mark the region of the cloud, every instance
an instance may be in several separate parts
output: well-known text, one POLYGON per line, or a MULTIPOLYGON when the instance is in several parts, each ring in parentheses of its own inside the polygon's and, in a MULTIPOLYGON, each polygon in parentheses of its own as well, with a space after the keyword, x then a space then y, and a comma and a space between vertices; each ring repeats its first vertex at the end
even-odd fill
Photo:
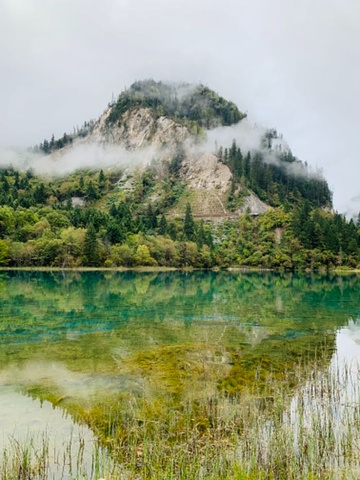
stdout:
POLYGON ((353 218, 356 222, 360 213, 360 194, 359 196, 353 197, 349 200, 343 204, 342 212, 346 215, 347 218, 353 218))
MULTIPOLYGON (((37 174, 50 177, 63 176, 79 169, 105 169, 114 167, 124 169, 132 169, 149 165, 153 160, 166 158, 170 159, 173 153, 172 148, 158 148, 154 145, 135 150, 126 149, 123 145, 96 143, 92 142, 87 139, 80 139, 68 146, 49 155, 33 153, 28 150, 3 149, 0 153, 0 167, 12 166, 22 171, 30 169, 37 174)), ((320 176, 319 169, 306 168, 302 162, 284 163, 279 160, 279 151, 285 152, 290 150, 288 145, 281 135, 272 140, 272 145, 271 149, 264 147, 264 136, 269 130, 245 118, 236 125, 219 127, 206 131, 206 140, 199 144, 189 139, 186 143, 186 149, 189 155, 216 151, 216 147, 229 148, 234 140, 241 149, 243 154, 261 152, 264 162, 284 167, 290 175, 299 176, 320 176)))
POLYGON ((130 169, 149 164, 158 153, 154 147, 148 147, 135 151, 130 151, 119 145, 104 145, 97 143, 87 143, 83 141, 79 141, 74 143, 71 147, 67 147, 51 155, 34 154, 28 151, 21 151, 13 149, 5 149, 0 152, 0 166, 4 167, 11 166, 20 170, 32 169, 37 174, 48 176, 60 176, 68 174, 78 169, 95 169, 116 167, 119 168, 130 168, 130 169))
POLYGON ((281 0, 225 0, 221 2, 213 0, 179 0, 172 2, 161 0, 105 0, 100 3, 93 0, 64 0, 60 2, 41 0, 3 0, 0 22, 0 61, 3 68, 1 79, 0 100, 2 111, 0 118, 0 144, 25 146, 38 143, 54 133, 57 138, 74 126, 98 115, 114 95, 137 79, 150 78, 195 83, 202 82, 238 104, 241 110, 247 110, 263 125, 275 126, 284 133, 294 153, 309 164, 322 167, 334 191, 335 204, 337 209, 359 193, 359 163, 357 157, 360 68, 359 27, 360 3, 352 0, 306 0, 294 3, 281 0))
POLYGON ((216 144, 225 148, 230 147, 234 139, 244 154, 249 151, 260 150, 262 137, 266 133, 266 129, 255 125, 246 118, 237 124, 232 126, 223 126, 207 131, 207 139, 206 146, 209 150, 213 150, 216 144))
POLYGON ((289 174, 295 176, 313 176, 317 177, 321 175, 320 169, 316 168, 306 167, 304 163, 297 161, 290 163, 282 162, 279 158, 279 152, 290 152, 290 148, 287 142, 283 139, 282 135, 277 135, 277 138, 272 139, 271 145, 271 149, 264 147, 264 137, 269 131, 269 129, 252 122, 249 118, 245 118, 237 124, 232 126, 223 126, 207 131, 207 138, 205 143, 199 147, 203 150, 215 151, 217 147, 229 148, 234 140, 244 155, 248 152, 252 153, 261 152, 264 162, 279 166, 286 169, 289 174))

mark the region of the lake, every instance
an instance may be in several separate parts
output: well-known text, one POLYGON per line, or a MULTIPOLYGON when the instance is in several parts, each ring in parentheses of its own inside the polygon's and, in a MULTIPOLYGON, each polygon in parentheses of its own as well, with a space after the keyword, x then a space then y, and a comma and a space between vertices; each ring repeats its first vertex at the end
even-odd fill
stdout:
MULTIPOLYGON (((74 434, 74 442, 92 444, 99 437, 103 446, 111 450, 114 438, 125 438, 129 442, 129 420, 134 417, 139 428, 150 419, 155 423, 172 411, 179 418, 185 404, 198 405, 221 394, 224 398, 274 397, 274 391, 279 385, 290 392, 305 385, 315 364, 326 372, 334 364, 350 362, 360 356, 360 277, 355 275, 335 276, 269 273, 199 272, 53 272, 33 272, 5 271, 0 274, 0 410, 0 426, 3 432, 1 447, 6 448, 11 438, 23 438, 31 432, 36 435, 46 430, 51 438, 56 434, 60 445, 81 425, 82 432, 74 434)), ((210 428, 206 413, 203 430, 207 432, 210 428)), ((84 461, 89 466, 92 461, 90 452, 84 461)), ((139 465, 138 457, 125 460, 139 465)), ((70 478, 70 473, 64 473, 64 478, 70 478)))

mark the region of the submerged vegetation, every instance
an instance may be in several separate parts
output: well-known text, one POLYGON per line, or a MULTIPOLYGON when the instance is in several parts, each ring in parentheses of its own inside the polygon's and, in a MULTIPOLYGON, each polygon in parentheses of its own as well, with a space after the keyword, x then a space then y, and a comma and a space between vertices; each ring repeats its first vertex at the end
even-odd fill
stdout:
POLYGON ((121 478, 120 470, 116 467, 109 453, 97 443, 90 446, 85 438, 80 437, 79 441, 75 442, 71 433, 61 444, 50 445, 52 440, 46 432, 35 436, 28 435, 25 440, 19 441, 12 437, 0 455, 0 479, 5 480, 65 480, 69 479, 98 480, 103 477, 109 480, 116 480, 121 478))
MULTIPOLYGON (((225 396, 218 393, 199 400, 186 399, 177 407, 133 395, 127 395, 108 411, 105 417, 100 415, 100 405, 89 414, 90 423, 108 450, 95 449, 90 469, 84 465, 81 450, 68 449, 69 458, 58 458, 56 480, 68 478, 68 466, 73 462, 72 477, 91 480, 108 479, 130 479, 183 478, 247 480, 271 479, 278 480, 357 478, 360 466, 360 455, 358 447, 360 439, 360 420, 358 406, 360 394, 357 379, 359 368, 344 366, 325 370, 319 363, 304 371, 304 365, 295 376, 297 388, 290 389, 276 379, 268 377, 264 385, 264 391, 259 392, 255 384, 240 396, 225 396)), ((23 445, 12 442, 4 453, 0 466, 1 477, 5 480, 22 479, 35 480, 52 478, 51 461, 45 442, 36 450, 30 440, 23 445)), ((52 454, 56 458, 56 449, 52 454)))
MULTIPOLYGON (((273 129, 264 133, 259 147, 244 153, 238 144, 215 146, 214 152, 201 152, 204 130, 233 125, 245 117, 235 105, 204 86, 179 85, 173 86, 150 80, 135 83, 109 106, 98 135, 116 130, 121 144, 124 132, 130 139, 132 127, 141 129, 135 145, 142 145, 144 129, 148 128, 148 146, 156 136, 158 124, 178 131, 180 139, 190 137, 192 147, 162 132, 156 137, 163 155, 138 168, 81 169, 61 178, 47 178, 7 166, 0 169, 0 318, 0 387, 16 389, 36 400, 49 403, 92 431, 97 440, 88 460, 84 457, 86 441, 81 439, 76 449, 71 434, 65 450, 50 449, 46 433, 38 445, 30 438, 22 444, 14 438, 2 452, 0 475, 3 480, 87 479, 91 480, 188 479, 263 480, 357 478, 360 468, 360 393, 357 366, 344 364, 334 355, 341 328, 359 317, 359 278, 355 275, 337 277, 330 271, 360 267, 360 216, 357 222, 332 211, 332 195, 324 178, 294 157, 273 129), (66 272, 50 273, 6 271, 8 267, 90 267, 185 267, 185 272, 66 272), (244 274, 205 270, 247 266, 279 270, 283 273, 244 274), (191 169, 204 154, 210 169, 195 179, 201 195, 194 186, 191 169), (137 118, 130 129, 126 123, 127 112, 137 118), (197 206, 212 196, 206 211, 197 206), (297 270, 312 271, 312 276, 301 276, 297 270), (220 183, 210 177, 219 171, 220 183), (139 108, 149 109, 142 118, 139 108), (159 120, 165 115, 175 121, 159 120), (328 272, 324 278, 315 271, 328 272)), ((89 121, 71 135, 43 142, 36 150, 49 155, 92 133, 96 123, 89 121)))
MULTIPOLYGON (((359 466, 359 408, 360 394, 357 384, 357 370, 346 368, 334 358, 336 330, 358 316, 359 279, 356 275, 336 276, 216 272, 118 273, 48 273, 2 272, 0 284, 2 311, 0 357, 2 383, 19 388, 33 398, 51 402, 55 409, 61 408, 77 421, 91 427, 103 449, 95 447, 93 461, 97 468, 86 472, 82 458, 74 446, 69 451, 75 460, 73 478, 97 479, 168 478, 280 479, 340 478, 343 473, 351 477, 359 466)), ((51 453, 46 450, 46 440, 37 451, 29 444, 10 443, 2 463, 3 478, 49 479, 51 453)))

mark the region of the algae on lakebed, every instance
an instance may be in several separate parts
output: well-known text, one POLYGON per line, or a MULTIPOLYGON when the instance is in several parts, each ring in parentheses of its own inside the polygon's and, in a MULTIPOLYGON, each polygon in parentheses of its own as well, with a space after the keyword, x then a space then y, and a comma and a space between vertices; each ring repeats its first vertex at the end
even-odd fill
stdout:
MULTIPOLYGON (((341 277, 304 276, 291 274, 210 272, 114 273, 93 272, 79 273, 10 272, 2 274, 0 325, 0 381, 16 385, 33 396, 49 400, 76 418, 86 423, 112 448, 117 444, 140 445, 144 435, 155 435, 157 425, 171 446, 185 434, 190 439, 192 430, 199 435, 215 435, 214 410, 222 397, 244 401, 253 396, 271 397, 277 388, 292 390, 300 383, 305 381, 308 369, 315 361, 327 366, 334 350, 336 330, 360 314, 359 302, 360 282, 357 276, 341 277), (174 434, 175 425, 179 432, 174 434)), ((231 431, 222 432, 231 438, 231 431)))
POLYGON ((251 348, 244 344, 241 349, 226 348, 224 344, 187 343, 168 346, 157 346, 123 357, 115 356, 115 369, 105 375, 68 372, 69 378, 61 381, 58 366, 54 366, 54 375, 43 376, 37 383, 28 382, 23 389, 32 396, 45 399, 65 409, 78 421, 85 422, 106 444, 113 445, 116 439, 128 439, 128 427, 135 423, 137 427, 144 423, 159 422, 164 426, 169 422, 173 425, 175 415, 178 429, 189 428, 189 409, 191 413, 191 427, 204 433, 211 429, 213 412, 205 405, 216 405, 223 393, 226 397, 242 395, 246 401, 251 397, 272 398, 277 390, 292 392, 300 381, 305 381, 306 376, 301 376, 302 369, 308 373, 313 361, 327 364, 334 350, 329 345, 335 338, 314 337, 291 343, 291 349, 287 348, 285 342, 276 342, 272 350, 264 350, 262 344, 251 348), (316 359, 311 354, 317 351, 316 359))

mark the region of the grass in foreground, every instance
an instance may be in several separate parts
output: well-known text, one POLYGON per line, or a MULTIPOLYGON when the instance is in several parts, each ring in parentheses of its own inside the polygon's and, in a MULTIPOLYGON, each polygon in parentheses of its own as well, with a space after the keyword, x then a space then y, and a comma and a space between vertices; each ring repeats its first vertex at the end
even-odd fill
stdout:
MULTIPOLYGON (((308 380, 291 393, 273 380, 268 380, 268 388, 260 395, 255 391, 247 391, 237 396, 213 395, 201 400, 188 400, 175 404, 170 397, 167 407, 153 399, 130 396, 118 408, 108 412, 106 422, 92 425, 105 449, 95 448, 86 464, 83 445, 76 451, 69 446, 61 458, 56 452, 50 452, 45 438, 40 447, 35 448, 31 439, 22 445, 12 440, 3 455, 0 471, 2 480, 69 479, 203 479, 343 479, 360 478, 360 391, 358 367, 337 365, 324 373, 320 367, 312 370, 308 380)), ((305 377, 299 370, 299 380, 305 377)))

